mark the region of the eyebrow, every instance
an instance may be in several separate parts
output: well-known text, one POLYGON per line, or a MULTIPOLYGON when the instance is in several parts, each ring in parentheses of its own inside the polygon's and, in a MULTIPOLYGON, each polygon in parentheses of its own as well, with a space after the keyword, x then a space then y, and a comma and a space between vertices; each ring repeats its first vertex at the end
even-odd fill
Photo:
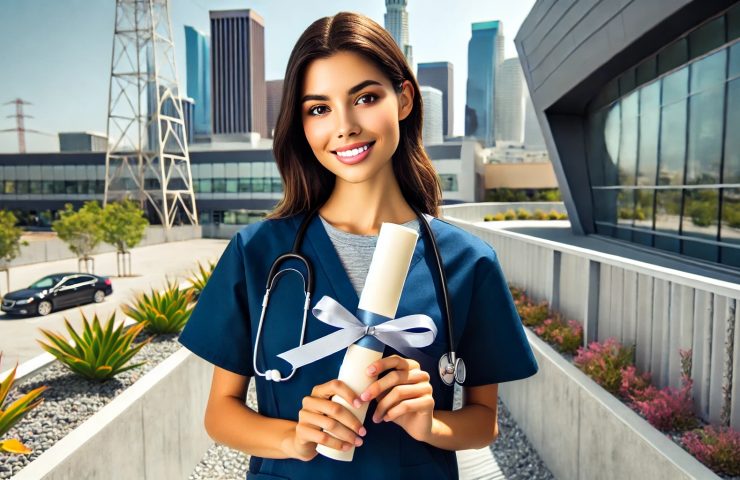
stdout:
MULTIPOLYGON (((383 86, 380 82, 373 80, 366 80, 350 88, 347 92, 348 96, 354 94, 370 85, 374 85, 383 86)), ((322 95, 306 95, 301 99, 301 104, 310 101, 327 101, 330 99, 326 96, 322 95)))

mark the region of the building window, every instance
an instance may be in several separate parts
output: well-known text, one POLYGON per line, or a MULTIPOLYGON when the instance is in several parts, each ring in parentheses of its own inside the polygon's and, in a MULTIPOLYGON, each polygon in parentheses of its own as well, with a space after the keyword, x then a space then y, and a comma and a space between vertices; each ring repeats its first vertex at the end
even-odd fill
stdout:
POLYGON ((458 191, 457 174, 439 174, 439 177, 443 191, 456 192, 458 191))
POLYGON ((708 22, 674 42, 616 78, 620 96, 607 104, 603 100, 614 96, 614 81, 609 82, 594 98, 589 106, 587 147, 596 233, 606 235, 707 261, 740 268, 740 153, 740 137, 732 126, 740 124, 740 41, 736 41, 740 28, 732 29, 740 17, 740 6, 708 22))

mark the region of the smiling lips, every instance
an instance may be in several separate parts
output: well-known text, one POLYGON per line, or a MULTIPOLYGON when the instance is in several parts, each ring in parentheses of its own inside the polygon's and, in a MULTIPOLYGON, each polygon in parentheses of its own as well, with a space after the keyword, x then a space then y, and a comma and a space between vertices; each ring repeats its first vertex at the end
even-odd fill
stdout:
POLYGON ((368 156, 375 142, 374 140, 370 142, 353 144, 338 150, 331 152, 334 153, 339 161, 345 164, 350 165, 358 163, 368 156))

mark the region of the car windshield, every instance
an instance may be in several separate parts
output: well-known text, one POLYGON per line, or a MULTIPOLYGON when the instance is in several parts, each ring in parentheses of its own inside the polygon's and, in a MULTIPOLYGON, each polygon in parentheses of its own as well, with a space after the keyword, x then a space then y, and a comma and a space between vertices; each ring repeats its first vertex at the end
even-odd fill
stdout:
POLYGON ((57 284, 61 277, 56 276, 47 276, 31 284, 28 288, 48 288, 57 284))

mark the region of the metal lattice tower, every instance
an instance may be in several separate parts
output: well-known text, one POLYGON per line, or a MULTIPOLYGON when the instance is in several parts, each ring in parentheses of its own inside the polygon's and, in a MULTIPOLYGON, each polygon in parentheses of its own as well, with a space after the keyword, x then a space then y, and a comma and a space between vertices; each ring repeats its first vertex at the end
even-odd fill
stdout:
POLYGON ((25 132, 49 135, 45 133, 37 130, 25 128, 24 118, 33 118, 32 116, 24 114, 23 109, 23 105, 33 105, 29 102, 27 102, 17 97, 15 100, 2 104, 5 105, 15 105, 16 109, 15 115, 8 115, 7 118, 16 118, 16 128, 10 129, 2 129, 0 132, 16 132, 18 137, 19 153, 26 153, 25 132))
POLYGON ((188 222, 194 225, 198 223, 181 98, 179 92, 168 0, 116 0, 115 30, 112 53, 107 131, 108 139, 104 203, 128 197, 137 200, 143 209, 156 211, 167 233, 176 220, 180 209, 188 222))

